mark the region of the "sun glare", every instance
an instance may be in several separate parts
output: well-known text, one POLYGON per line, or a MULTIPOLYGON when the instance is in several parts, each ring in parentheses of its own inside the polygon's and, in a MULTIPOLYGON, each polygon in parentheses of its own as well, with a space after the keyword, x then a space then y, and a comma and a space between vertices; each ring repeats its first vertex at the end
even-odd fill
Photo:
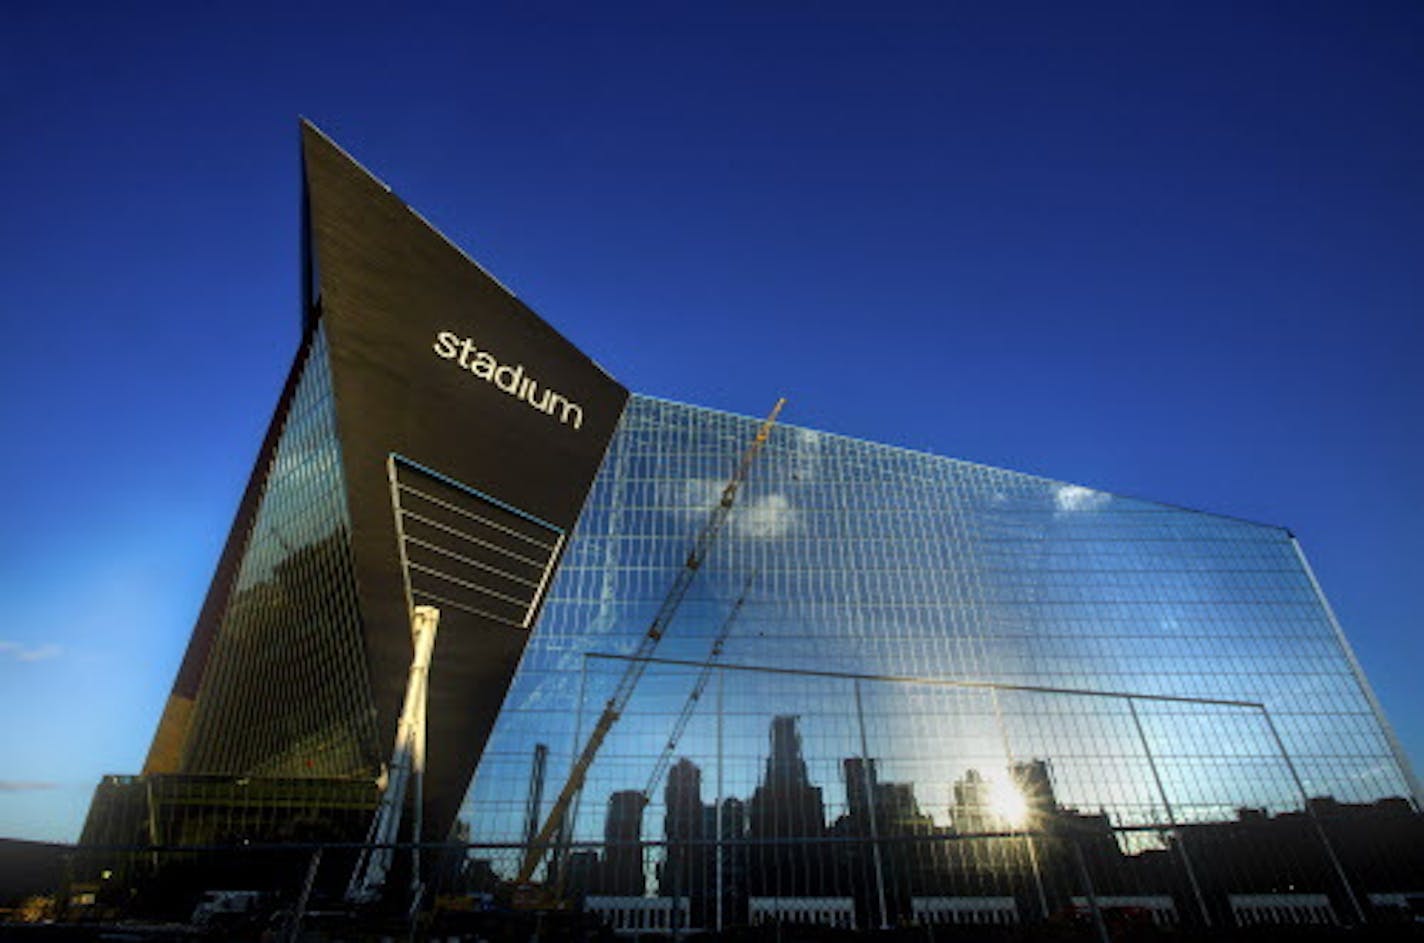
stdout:
POLYGON ((1011 782, 1000 779, 995 779, 990 782, 989 791, 989 802, 992 812, 1003 820, 1013 829, 1019 829, 1027 824, 1029 812, 1028 804, 1019 789, 1011 782))

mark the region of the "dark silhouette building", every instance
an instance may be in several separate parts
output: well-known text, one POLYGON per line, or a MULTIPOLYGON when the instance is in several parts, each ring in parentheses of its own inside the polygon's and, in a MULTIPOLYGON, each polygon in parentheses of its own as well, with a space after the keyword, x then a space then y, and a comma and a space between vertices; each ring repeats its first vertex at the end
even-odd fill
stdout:
POLYGON ((716 807, 702 802, 701 770, 687 758, 681 758, 669 769, 665 791, 665 829, 666 845, 659 875, 658 890, 661 895, 688 899, 691 923, 695 926, 705 925, 709 900, 715 892, 716 848, 712 841, 716 834, 716 807))
POLYGON ((623 790, 613 793, 609 798, 604 833, 605 849, 599 890, 602 894, 640 896, 645 892, 644 851, 642 839, 643 816, 648 800, 641 790, 623 790))
POLYGON ((819 842, 827 833, 822 789, 810 781, 795 716, 783 715, 772 718, 769 734, 770 750, 762 780, 747 803, 748 836, 757 842, 750 849, 749 886, 754 896, 816 896, 834 892, 841 882, 837 879, 836 864, 828 845, 819 842), (811 841, 798 849, 796 840, 811 841))

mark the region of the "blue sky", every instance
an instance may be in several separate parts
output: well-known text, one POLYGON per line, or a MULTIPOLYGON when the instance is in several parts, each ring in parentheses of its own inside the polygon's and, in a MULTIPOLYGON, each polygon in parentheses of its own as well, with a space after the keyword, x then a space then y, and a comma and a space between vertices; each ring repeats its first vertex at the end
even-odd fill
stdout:
POLYGON ((343 6, 337 18, 310 4, 32 5, 9 11, 0 39, 0 165, 7 195, 0 219, 0 509, 0 835, 72 839, 100 774, 137 771, 298 335, 298 114, 310 117, 621 380, 640 391, 757 415, 784 394, 792 422, 1293 528, 1301 540, 1412 756, 1424 760, 1424 370, 1424 8, 1414 3, 1189 4, 552 5, 343 6))

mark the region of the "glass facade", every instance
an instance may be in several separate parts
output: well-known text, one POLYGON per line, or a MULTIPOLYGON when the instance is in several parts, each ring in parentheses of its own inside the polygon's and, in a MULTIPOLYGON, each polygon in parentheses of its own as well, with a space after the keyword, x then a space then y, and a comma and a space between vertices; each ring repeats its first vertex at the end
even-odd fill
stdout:
POLYGON ((374 776, 380 765, 349 543, 349 523, 324 329, 318 328, 309 346, 296 391, 266 476, 265 485, 203 681, 182 765, 183 773, 288 777, 374 776))
MULTIPOLYGON (((263 889, 290 908, 309 891, 333 901, 351 884, 361 834, 398 834, 423 846, 398 862, 386 894, 407 915, 456 900, 496 921, 522 909, 594 918, 625 934, 809 923, 830 929, 1063 923, 1083 928, 1188 926, 1212 939, 1218 927, 1390 922, 1424 910, 1424 822, 1417 785, 1293 536, 1287 530, 787 425, 775 425, 714 542, 696 544, 760 423, 754 419, 633 395, 462 254, 309 124, 302 127, 310 292, 306 340, 282 393, 141 777, 107 777, 96 794, 79 863, 94 911, 181 918, 215 888, 263 889), (437 604, 441 623, 430 672, 411 671, 411 605, 437 604), (397 729, 422 773, 399 801, 385 765, 397 729), (535 842, 566 784, 582 784, 551 842, 535 842), (681 574, 696 573, 673 621, 651 632, 681 574), (590 766, 575 763, 587 743, 602 743, 590 766), (366 831, 379 803, 389 827, 366 831)), ((459 930, 502 939, 519 938, 517 920, 459 930)))
MULTIPOLYGON (((1356 921, 1379 895, 1424 889, 1419 823, 1410 782, 1292 536, 1284 529, 1132 499, 1069 484, 783 425, 774 430, 698 579, 590 770, 563 847, 545 873, 627 918, 708 926, 783 918, 862 927, 907 921, 1018 922, 1081 906, 1084 893, 1156 922, 1250 923, 1255 912, 1356 921), (671 898, 666 914, 628 899, 671 898)), ((636 395, 630 402, 574 534, 461 813, 475 842, 522 842, 544 816, 757 425, 755 420, 636 395)))

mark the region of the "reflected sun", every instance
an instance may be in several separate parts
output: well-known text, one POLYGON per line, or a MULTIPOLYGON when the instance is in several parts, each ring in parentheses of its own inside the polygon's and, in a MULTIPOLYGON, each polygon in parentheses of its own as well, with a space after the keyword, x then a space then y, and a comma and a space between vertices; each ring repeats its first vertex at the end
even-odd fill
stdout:
POLYGON ((1029 816, 1029 807, 1023 795, 1014 784, 1006 780, 995 778, 989 784, 989 804, 993 813, 1002 819, 1013 829, 1023 828, 1027 823, 1029 816))

